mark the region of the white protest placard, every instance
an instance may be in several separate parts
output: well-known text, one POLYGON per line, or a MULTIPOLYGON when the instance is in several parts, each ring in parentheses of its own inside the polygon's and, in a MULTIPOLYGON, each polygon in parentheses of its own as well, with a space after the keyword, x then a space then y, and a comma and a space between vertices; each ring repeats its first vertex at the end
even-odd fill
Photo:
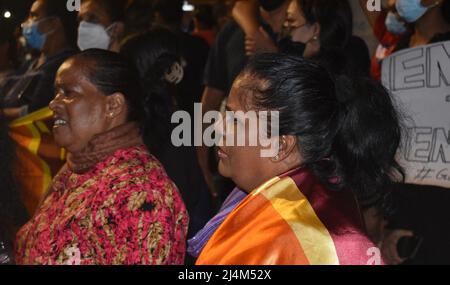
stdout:
POLYGON ((399 152, 401 166, 405 166, 407 183, 438 186, 450 188, 450 41, 443 42, 405 50, 395 53, 383 61, 382 76, 383 85, 392 92, 400 108, 408 118, 406 125, 408 129, 408 136, 403 151, 399 152))

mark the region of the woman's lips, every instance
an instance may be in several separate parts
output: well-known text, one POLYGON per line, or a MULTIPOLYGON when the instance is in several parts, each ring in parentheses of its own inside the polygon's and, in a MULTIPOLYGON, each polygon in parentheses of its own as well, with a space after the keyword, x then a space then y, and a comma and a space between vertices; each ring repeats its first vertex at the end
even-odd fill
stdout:
POLYGON ((218 152, 218 156, 220 159, 224 159, 228 158, 228 154, 221 148, 218 148, 217 154, 218 152))

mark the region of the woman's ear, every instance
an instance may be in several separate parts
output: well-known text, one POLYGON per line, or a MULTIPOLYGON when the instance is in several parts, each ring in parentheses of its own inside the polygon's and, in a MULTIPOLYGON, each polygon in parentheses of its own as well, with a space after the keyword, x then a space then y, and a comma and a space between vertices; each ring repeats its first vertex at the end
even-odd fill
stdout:
POLYGON ((319 23, 317 22, 312 25, 313 31, 313 36, 312 40, 314 40, 314 41, 319 39, 320 37, 321 31, 321 27, 319 23))
POLYGON ((298 141, 296 136, 281 136, 279 139, 279 150, 277 156, 273 157, 271 160, 275 163, 281 162, 285 160, 290 157, 291 154, 297 149, 297 145, 298 141))
POLYGON ((123 94, 121 93, 115 93, 111 95, 106 97, 106 103, 107 105, 106 110, 106 114, 107 118, 112 119, 118 118, 120 116, 127 113, 127 107, 125 98, 123 94))

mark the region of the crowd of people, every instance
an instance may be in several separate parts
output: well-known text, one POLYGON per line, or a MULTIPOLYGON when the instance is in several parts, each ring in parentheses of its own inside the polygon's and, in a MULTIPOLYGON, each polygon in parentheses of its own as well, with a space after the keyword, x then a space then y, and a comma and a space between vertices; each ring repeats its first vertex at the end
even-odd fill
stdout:
MULTIPOLYGON (((70 12, 62 0, 35 0, 21 26, 16 28, 4 19, 0 22, 0 229, 0 264, 89 265, 128 264, 175 265, 188 264, 211 265, 258 265, 449 263, 448 231, 437 230, 449 224, 440 210, 417 212, 422 207, 445 209, 450 193, 446 188, 404 183, 405 170, 395 156, 404 143, 404 117, 393 96, 380 82, 382 60, 400 50, 450 40, 450 0, 384 0, 383 11, 367 11, 367 0, 359 2, 380 44, 372 57, 364 40, 353 34, 353 12, 348 0, 240 0, 198 5, 193 13, 184 13, 182 0, 82 0, 79 12, 70 12), (204 115, 211 111, 242 112, 277 111, 280 131, 271 137, 278 147, 277 155, 261 157, 262 145, 220 146, 173 145, 173 114, 180 110, 196 118, 195 105, 201 103, 204 115), (10 124, 45 108, 51 109, 53 121, 52 133, 55 147, 65 149, 64 166, 53 175, 50 185, 32 212, 23 202, 24 194, 16 169, 15 143, 9 132, 10 124), (400 240, 422 238, 405 256, 399 248, 400 240), (373 260, 374 247, 382 254, 373 260)), ((246 121, 237 118, 232 125, 242 125, 244 134, 261 135, 261 129, 253 130, 246 121)), ((223 129, 214 128, 222 142, 236 134, 228 125, 223 129)))

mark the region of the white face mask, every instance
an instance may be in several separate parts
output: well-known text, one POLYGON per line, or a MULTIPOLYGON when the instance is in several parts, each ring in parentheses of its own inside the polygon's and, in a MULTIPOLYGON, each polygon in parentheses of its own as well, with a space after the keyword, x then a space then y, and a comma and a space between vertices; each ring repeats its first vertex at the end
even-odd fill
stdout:
POLYGON ((82 20, 79 25, 78 32, 78 46, 80 49, 82 51, 93 48, 101 49, 106 50, 110 47, 111 37, 108 32, 114 26, 112 25, 106 29, 101 25, 88 22, 82 20))

